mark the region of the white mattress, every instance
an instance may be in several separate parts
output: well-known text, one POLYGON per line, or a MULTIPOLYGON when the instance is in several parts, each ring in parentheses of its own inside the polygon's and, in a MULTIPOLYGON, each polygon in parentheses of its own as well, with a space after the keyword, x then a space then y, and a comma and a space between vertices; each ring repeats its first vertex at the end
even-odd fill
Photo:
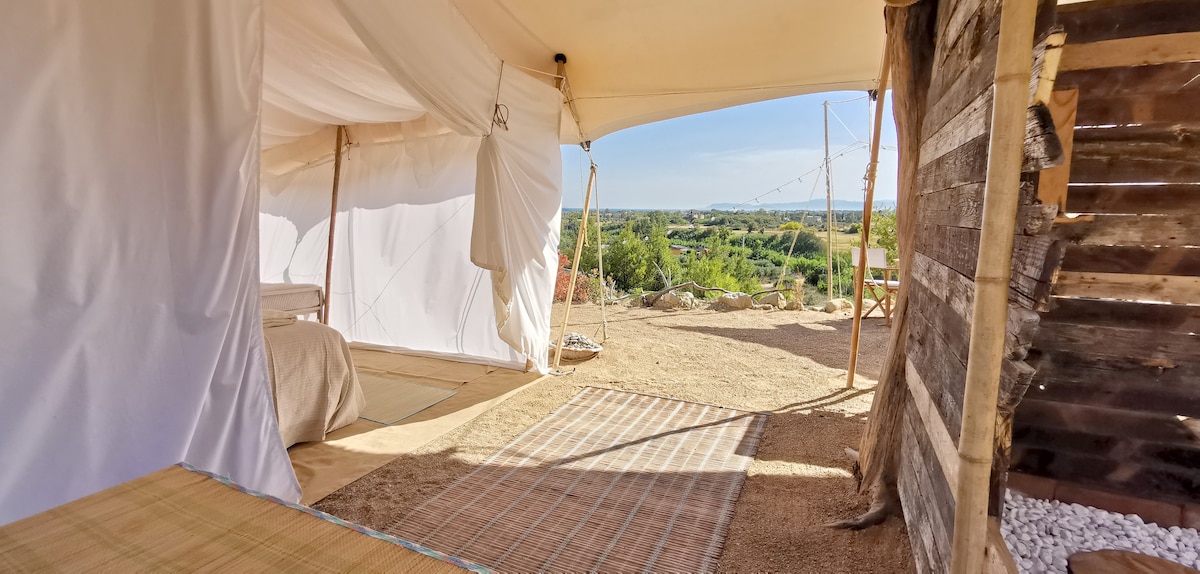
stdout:
POLYGON ((312 284, 295 284, 261 283, 261 302, 263 308, 284 311, 300 315, 319 312, 323 302, 322 287, 312 284))

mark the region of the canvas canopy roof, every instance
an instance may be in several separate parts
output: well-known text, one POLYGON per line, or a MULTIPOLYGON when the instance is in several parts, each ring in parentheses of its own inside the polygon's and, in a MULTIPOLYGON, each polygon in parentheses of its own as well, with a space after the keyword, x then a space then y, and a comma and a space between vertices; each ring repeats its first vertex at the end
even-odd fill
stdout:
POLYGON ((298 487, 275 423, 259 316, 258 281, 314 282, 323 280, 335 125, 350 126, 336 230, 330 323, 349 338, 515 366, 528 360, 545 369, 561 200, 560 142, 591 140, 625 127, 700 111, 799 93, 872 87, 883 42, 879 2, 805 0, 610 2, 587 4, 546 0, 284 0, 176 3, 154 0, 8 2, 0 26, 0 126, 0 288, 6 325, 0 332, 0 523, 6 523, 183 460, 283 499, 298 500, 298 487), (557 52, 565 53, 579 127, 549 77, 525 69, 553 72, 557 52))
MULTIPOLYGON (((584 140, 594 140, 624 128, 685 115, 769 99, 834 90, 867 90, 876 86, 883 45, 882 1, 758 0, 743 2, 720 0, 611 0, 595 3, 564 2, 557 0, 450 0, 457 12, 498 58, 520 68, 556 74, 555 53, 564 54, 584 140)), ((420 104, 399 87, 346 24, 332 0, 267 1, 263 126, 263 147, 318 131, 323 125, 407 121, 425 113, 420 104)), ((561 142, 579 143, 580 131, 565 108, 561 142)))

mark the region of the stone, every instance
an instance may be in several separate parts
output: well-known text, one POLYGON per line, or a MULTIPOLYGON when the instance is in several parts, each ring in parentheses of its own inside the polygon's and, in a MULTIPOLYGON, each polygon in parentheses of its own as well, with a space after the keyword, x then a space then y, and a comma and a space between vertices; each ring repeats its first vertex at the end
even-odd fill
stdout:
POLYGON ((843 298, 837 298, 829 301, 824 305, 823 311, 827 313, 831 313, 853 309, 853 304, 849 301, 843 298))
POLYGON ((686 309, 694 309, 696 306, 696 299, 694 295, 690 292, 685 291, 678 294, 681 304, 681 308, 686 309))
POLYGON ((683 302, 680 296, 673 291, 669 291, 658 297, 653 306, 655 309, 678 309, 683 307, 683 302))
POLYGON ((776 292, 774 293, 768 293, 761 298, 758 303, 761 305, 769 305, 779 309, 784 309, 788 303, 785 296, 781 293, 776 292))
POLYGON ((800 310, 804 310, 804 306, 802 301, 792 300, 787 302, 787 303, 784 307, 785 310, 796 311, 800 310))
POLYGON ((749 294, 738 292, 722 294, 711 307, 716 310, 741 310, 753 308, 754 303, 749 294))
POLYGON ((752 305, 752 309, 762 311, 768 311, 775 310, 778 308, 773 305, 759 304, 752 305))

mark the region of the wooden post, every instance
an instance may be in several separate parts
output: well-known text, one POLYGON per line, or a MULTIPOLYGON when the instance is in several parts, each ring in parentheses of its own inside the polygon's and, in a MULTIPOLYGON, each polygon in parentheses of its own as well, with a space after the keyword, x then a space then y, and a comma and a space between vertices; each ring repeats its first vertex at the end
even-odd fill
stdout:
MULTIPOLYGON (((855 268, 854 279, 855 297, 850 356, 846 388, 853 388, 860 339, 863 301, 863 287, 867 262, 867 247, 869 238, 879 152, 883 111, 890 66, 890 51, 885 40, 885 45, 879 82, 871 141, 870 157, 868 167, 866 192, 863 209, 863 218, 861 231, 859 264, 855 268)), ((890 297, 885 286, 885 305, 890 297)), ((890 308, 885 311, 885 315, 889 314, 890 308)))
POLYGON ((826 221, 827 231, 827 293, 830 300, 834 299, 833 294, 833 239, 834 241, 832 214, 833 216, 832 203, 831 164, 829 153, 829 139, 828 126, 829 102, 825 101, 823 105, 824 113, 824 128, 825 168, 827 195, 827 217, 826 221))
POLYGON ((566 298, 566 305, 559 339, 555 357, 555 369, 560 366, 565 335, 569 320, 569 316, 573 301, 573 295, 578 273, 578 268, 581 257, 586 230, 586 219, 588 214, 592 192, 596 177, 596 165, 592 162, 583 206, 580 230, 578 234, 570 278, 566 298))
POLYGON ((335 226, 338 204, 338 198, 343 142, 346 127, 339 125, 336 130, 334 165, 332 185, 330 219, 328 232, 327 259, 325 277, 324 307, 321 318, 323 324, 328 324, 329 318, 329 304, 331 297, 331 275, 333 259, 335 226))
POLYGON ((955 499, 955 518, 950 572, 957 574, 974 574, 984 571, 988 533, 987 516, 990 478, 993 462, 999 382, 1004 353, 1013 242, 1018 205, 1026 119, 1029 97, 1037 0, 1004 0, 1002 4, 984 204, 964 396, 962 423, 958 448, 960 467, 955 499))
POLYGON ((594 191, 596 198, 595 204, 597 219, 596 225, 597 253, 598 272, 601 283, 601 296, 602 332, 602 341, 606 342, 608 334, 607 327, 606 310, 607 286, 603 263, 603 245, 602 230, 598 190, 598 186, 594 191))

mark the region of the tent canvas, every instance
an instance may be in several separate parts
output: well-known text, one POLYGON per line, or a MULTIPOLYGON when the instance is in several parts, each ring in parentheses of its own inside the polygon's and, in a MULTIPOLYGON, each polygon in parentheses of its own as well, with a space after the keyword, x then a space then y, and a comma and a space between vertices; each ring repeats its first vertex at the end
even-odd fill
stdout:
POLYGON ((0 523, 6 523, 183 460, 284 499, 297 500, 299 492, 274 422, 259 325, 258 280, 322 283, 324 250, 334 125, 347 125, 352 144, 347 151, 334 259, 331 323, 349 338, 505 365, 545 368, 561 194, 559 141, 590 140, 624 127, 730 105, 821 90, 872 87, 883 38, 877 3, 764 0, 748 4, 621 1, 598 9, 540 0, 276 0, 174 4, 147 0, 8 2, 0 42, 0 124, 7 128, 0 140, 0 260, 6 327, 0 337, 0 461, 0 523), (525 69, 551 71, 554 52, 567 52, 577 125, 550 78, 525 69), (412 290, 396 294, 394 276, 412 290))

